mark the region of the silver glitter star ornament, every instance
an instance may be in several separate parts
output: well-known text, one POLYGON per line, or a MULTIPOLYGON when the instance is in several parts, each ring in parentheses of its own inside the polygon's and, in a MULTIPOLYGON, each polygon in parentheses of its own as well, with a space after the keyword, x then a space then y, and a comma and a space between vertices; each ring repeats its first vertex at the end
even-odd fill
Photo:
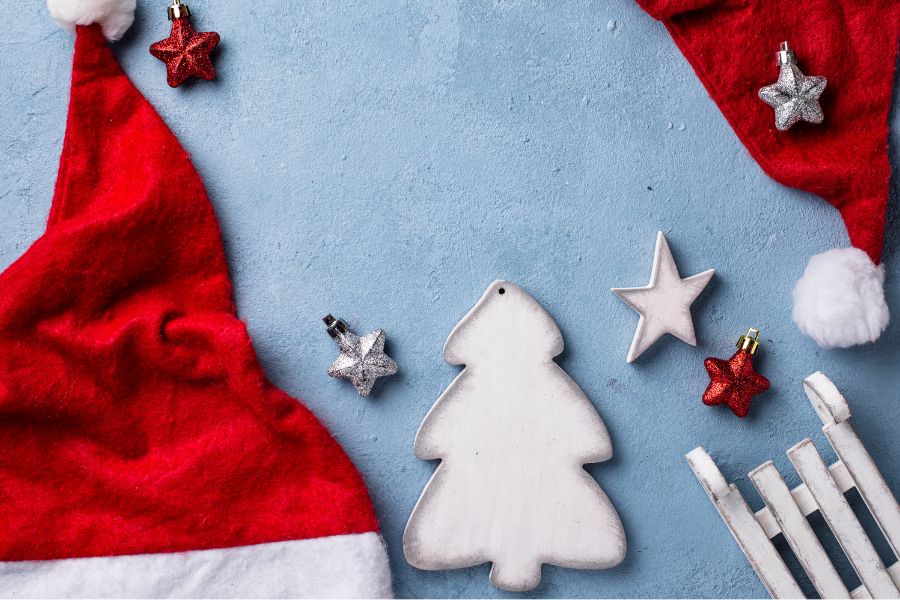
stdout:
POLYGON ((759 96, 764 102, 774 109, 776 128, 781 131, 785 131, 801 120, 816 124, 821 123, 825 118, 818 100, 827 85, 827 78, 819 76, 805 76, 796 64, 796 55, 789 47, 787 42, 782 42, 780 50, 777 54, 777 63, 780 69, 777 83, 759 89, 759 96))
POLYGON ((377 329, 361 337, 350 331, 342 320, 336 319, 330 314, 322 319, 327 325, 329 335, 337 341, 341 353, 328 370, 329 377, 348 379, 356 388, 360 396, 365 397, 369 395, 377 378, 393 375, 397 372, 398 366, 384 351, 385 331, 377 329))

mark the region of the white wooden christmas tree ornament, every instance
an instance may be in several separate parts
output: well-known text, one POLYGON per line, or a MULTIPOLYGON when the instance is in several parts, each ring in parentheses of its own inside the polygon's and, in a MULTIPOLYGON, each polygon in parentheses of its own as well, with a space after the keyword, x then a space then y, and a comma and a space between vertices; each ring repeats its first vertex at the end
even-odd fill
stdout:
POLYGON ((613 288, 612 291, 641 316, 626 359, 630 364, 666 333, 670 334, 693 346, 697 344, 695 332, 689 307, 705 288, 716 271, 711 269, 690 277, 681 278, 677 267, 664 234, 661 230, 657 235, 656 246, 650 280, 646 286, 633 288, 613 288))
POLYGON ((423 421, 413 445, 418 459, 441 461, 410 516, 403 538, 404 555, 412 566, 428 570, 463 568, 491 561, 490 581, 496 587, 510 591, 526 591, 540 584, 542 563, 581 569, 605 569, 619 564, 625 556, 626 540, 619 516, 600 486, 583 468, 584 464, 606 461, 613 455, 611 441, 603 421, 578 385, 552 359, 563 351, 563 338, 554 320, 529 294, 510 282, 496 281, 449 335, 444 351, 446 362, 466 367, 443 393, 423 421))

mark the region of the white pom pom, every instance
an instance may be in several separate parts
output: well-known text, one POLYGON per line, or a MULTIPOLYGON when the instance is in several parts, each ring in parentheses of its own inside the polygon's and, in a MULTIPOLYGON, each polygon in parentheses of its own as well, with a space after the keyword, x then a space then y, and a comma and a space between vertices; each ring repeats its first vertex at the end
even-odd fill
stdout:
POLYGON ((803 275, 797 283, 793 292, 794 303, 793 318, 801 331, 811 337, 823 348, 847 347, 875 341, 887 327, 889 320, 889 313, 884 294, 884 266, 876 266, 865 252, 856 248, 842 248, 830 250, 812 257, 803 275))
POLYGON ((136 0, 47 0, 48 11, 60 26, 68 30, 74 30, 77 25, 88 25, 97 23, 101 25, 104 35, 108 40, 113 41, 120 39, 133 22, 136 0))

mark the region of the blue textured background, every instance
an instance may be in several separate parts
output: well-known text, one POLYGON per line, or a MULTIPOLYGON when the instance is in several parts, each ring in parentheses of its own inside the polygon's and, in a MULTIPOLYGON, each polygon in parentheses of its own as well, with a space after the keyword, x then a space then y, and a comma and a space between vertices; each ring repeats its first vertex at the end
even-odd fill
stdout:
MULTIPOLYGON (((702 443, 757 509, 761 504, 744 474, 771 457, 794 484, 797 480, 783 451, 807 435, 831 456, 799 381, 818 368, 827 372, 850 399, 857 428, 896 492, 900 490, 898 326, 892 326, 876 345, 847 351, 822 351, 796 330, 790 319, 790 290, 811 254, 848 242, 837 212, 821 200, 774 184, 752 161, 663 29, 630 1, 323 1, 191 2, 197 27, 222 33, 217 82, 167 88, 163 65, 147 54, 148 44, 167 35, 164 0, 140 0, 136 26, 115 49, 126 70, 192 153, 222 222, 240 310, 272 381, 308 404, 347 449, 369 484, 391 554, 396 591, 403 596, 495 596, 485 566, 453 572, 420 572, 405 564, 400 545, 403 526, 434 466, 414 459, 411 444, 422 417, 457 372, 442 361, 443 339, 494 278, 510 278, 532 293, 557 319, 567 344, 560 362, 594 402, 612 434, 615 458, 590 469, 613 500, 626 526, 630 550, 623 565, 604 572, 582 572, 546 567, 537 596, 761 596, 765 592, 684 461, 683 454, 702 443), (638 317, 608 290, 647 283, 656 230, 665 230, 684 276, 714 266, 717 278, 694 308, 699 348, 667 338, 631 366, 623 362, 638 317), (705 355, 729 356, 737 336, 752 324, 764 330, 760 368, 774 384, 745 421, 701 404, 705 355), (359 399, 350 386, 325 376, 336 349, 319 319, 331 311, 362 332, 382 326, 402 371, 369 400, 359 399)), ((0 268, 11 264, 41 233, 49 206, 66 116, 72 38, 54 25, 39 0, 0 3, 0 268)), ((896 245, 888 241, 888 298, 895 315, 900 315, 896 245)), ((780 39, 760 49, 760 69, 773 69, 770 56, 780 39)), ((892 142, 900 128, 892 117, 892 142)), ((892 218, 889 239, 899 228, 892 218)))

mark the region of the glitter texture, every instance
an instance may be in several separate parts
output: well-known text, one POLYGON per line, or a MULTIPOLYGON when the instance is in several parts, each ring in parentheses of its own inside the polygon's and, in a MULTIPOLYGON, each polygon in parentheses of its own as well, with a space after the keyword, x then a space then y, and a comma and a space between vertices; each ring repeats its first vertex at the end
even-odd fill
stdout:
POLYGON ((178 87, 192 75, 205 80, 215 79, 216 73, 209 55, 220 42, 220 35, 215 32, 196 32, 186 17, 180 17, 173 20, 171 35, 167 38, 151 45, 150 52, 153 56, 166 63, 168 84, 172 87, 178 87))
POLYGON ((369 395, 373 386, 378 378, 395 374, 398 369, 397 365, 384 351, 385 331, 377 329, 361 337, 348 330, 343 322, 334 320, 330 315, 325 320, 330 326, 329 332, 337 342, 341 353, 328 370, 329 377, 348 379, 356 388, 360 396, 365 397, 369 395))
POLYGON ((777 130, 785 131, 801 120, 816 124, 820 123, 825 119, 819 102, 819 98, 825 89, 827 82, 826 77, 816 76, 804 76, 796 64, 788 63, 781 66, 777 83, 759 89, 759 97, 775 111, 775 121, 777 130))
POLYGON ((752 397, 769 389, 769 380, 756 372, 752 362, 752 356, 747 350, 739 349, 728 361, 712 357, 707 358, 704 363, 711 381, 703 395, 703 403, 710 406, 722 404, 726 404, 736 416, 743 418, 748 414, 752 397))

